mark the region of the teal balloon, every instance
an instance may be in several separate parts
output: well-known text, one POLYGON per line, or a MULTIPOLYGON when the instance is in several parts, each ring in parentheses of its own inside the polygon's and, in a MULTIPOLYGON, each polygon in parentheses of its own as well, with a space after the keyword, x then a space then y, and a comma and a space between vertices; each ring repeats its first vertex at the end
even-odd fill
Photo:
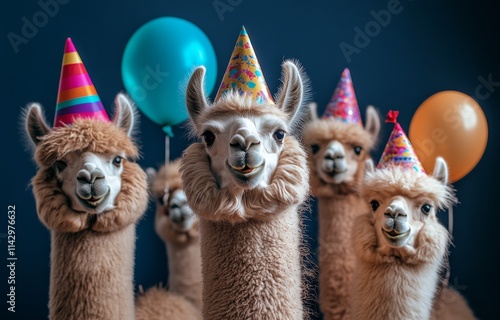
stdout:
POLYGON ((203 31, 194 24, 186 20, 174 17, 162 17, 153 20, 140 27, 129 40, 124 51, 121 69, 123 83, 128 93, 132 98, 141 112, 151 120, 162 127, 167 134, 172 135, 170 127, 181 123, 189 117, 185 103, 185 88, 187 80, 197 66, 206 66, 205 88, 207 95, 211 93, 216 82, 217 65, 215 51, 210 41, 203 31))

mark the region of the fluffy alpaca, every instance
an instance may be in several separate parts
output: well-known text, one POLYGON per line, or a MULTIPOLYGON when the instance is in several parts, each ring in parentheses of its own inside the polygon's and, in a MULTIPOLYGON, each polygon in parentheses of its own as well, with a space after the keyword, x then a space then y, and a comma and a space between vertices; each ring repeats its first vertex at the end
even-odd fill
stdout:
POLYGON ((139 165, 128 160, 138 158, 138 149, 130 137, 135 118, 132 105, 125 95, 119 94, 116 99, 116 112, 112 123, 87 119, 78 119, 71 125, 50 129, 44 119, 40 104, 32 103, 27 110, 25 121, 27 133, 36 147, 34 157, 40 169, 32 181, 39 219, 51 232, 50 320, 63 319, 134 319, 134 301, 133 276, 136 222, 146 210, 148 197, 146 175, 139 165))
POLYGON ((346 123, 333 118, 318 119, 315 105, 311 105, 311 113, 312 121, 304 128, 303 139, 304 144, 309 147, 309 164, 311 168, 311 186, 313 194, 318 198, 319 224, 319 297, 320 307, 325 320, 349 318, 350 310, 349 302, 351 277, 355 267, 355 259, 350 234, 352 227, 353 220, 369 206, 359 195, 359 187, 362 182, 365 161, 370 157, 369 153, 376 141, 380 128, 380 119, 374 108, 369 106, 366 112, 366 128, 357 123, 346 123))
POLYGON ((183 183, 189 204, 200 220, 203 286, 203 319, 303 319, 300 243, 301 239, 300 208, 308 195, 309 183, 306 154, 297 139, 288 134, 299 120, 298 111, 303 99, 303 77, 294 63, 286 60, 283 65, 284 84, 275 106, 267 103, 258 105, 250 98, 241 96, 234 92, 224 96, 212 105, 208 104, 203 91, 204 67, 196 69, 189 82, 187 89, 187 105, 194 132, 203 139, 205 143, 194 143, 184 153, 181 167, 183 183))
POLYGON ((158 172, 149 167, 147 171, 150 181, 150 190, 156 202, 155 229, 160 238, 165 242, 167 250, 169 282, 168 291, 163 288, 155 287, 148 289, 146 293, 137 295, 136 304, 136 320, 173 319, 201 319, 202 291, 200 241, 199 240, 199 227, 196 217, 187 204, 186 197, 182 187, 182 182, 179 170, 180 159, 162 167, 158 172))
POLYGON ((374 170, 371 160, 367 164, 362 196, 372 209, 357 218, 352 228, 357 265, 353 278, 352 315, 354 319, 430 319, 434 299, 438 288, 439 274, 443 264, 449 243, 449 233, 436 218, 436 210, 447 207, 456 201, 451 188, 447 183, 448 176, 446 163, 442 159, 437 158, 433 177, 410 170, 403 170, 399 167, 390 165, 385 168, 374 170))
POLYGON ((153 195, 157 202, 157 207, 155 219, 155 228, 157 233, 166 244, 169 274, 169 291, 181 295, 191 302, 201 311, 202 299, 201 259, 198 220, 187 204, 186 196, 182 188, 182 179, 179 171, 180 159, 161 168, 152 182, 151 189, 153 195), (165 197, 165 187, 168 182, 168 193, 165 197))

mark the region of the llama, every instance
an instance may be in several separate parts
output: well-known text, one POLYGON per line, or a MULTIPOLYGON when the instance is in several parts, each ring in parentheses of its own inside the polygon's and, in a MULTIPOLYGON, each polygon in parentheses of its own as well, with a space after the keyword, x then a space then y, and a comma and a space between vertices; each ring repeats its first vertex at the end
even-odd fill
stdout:
POLYGON ((203 290, 203 301, 202 314, 204 319, 303 319, 305 314, 302 302, 301 265, 301 206, 308 196, 309 178, 306 154, 298 140, 292 134, 295 126, 301 121, 300 110, 303 101, 305 79, 297 65, 290 61, 283 62, 283 85, 275 105, 269 94, 245 29, 242 29, 224 79, 214 103, 209 106, 203 90, 204 67, 197 68, 192 75, 187 86, 187 106, 193 130, 204 142, 193 144, 185 150, 181 166, 182 178, 189 205, 200 220, 203 290), (237 80, 226 82, 233 74, 237 80), (237 68, 247 68, 244 73, 237 68))
POLYGON ((431 315, 435 319, 456 319, 457 312, 461 312, 460 319, 474 319, 465 301, 459 294, 444 286, 440 278, 440 272, 445 264, 450 237, 448 232, 436 217, 437 209, 449 207, 456 202, 452 187, 448 185, 448 171, 446 163, 442 158, 437 157, 432 177, 427 175, 402 128, 396 121, 398 112, 389 111, 386 122, 396 123, 375 171, 372 160, 367 160, 361 192, 363 199, 372 207, 355 219, 352 230, 352 237, 357 263, 353 277, 352 302, 352 319, 430 319, 431 315))
POLYGON ((151 192, 156 202, 155 229, 159 237, 165 242, 167 251, 169 282, 168 289, 157 287, 150 288, 144 293, 140 293, 136 299, 136 320, 173 319, 201 319, 202 288, 201 271, 201 261, 199 237, 199 226, 196 217, 187 204, 186 196, 182 188, 182 182, 179 170, 180 160, 177 160, 163 167, 157 172, 152 168, 147 169, 151 192))
POLYGON ((380 120, 378 114, 371 105, 366 109, 366 127, 362 126, 359 110, 352 86, 349 70, 345 69, 332 98, 322 118, 318 118, 315 104, 311 104, 311 122, 304 128, 303 139, 304 145, 309 147, 309 164, 311 168, 311 186, 313 195, 318 198, 319 229, 319 304, 325 320, 338 319, 348 319, 350 312, 350 284, 355 265, 355 258, 350 237, 353 220, 368 207, 359 194, 359 188, 362 181, 365 161, 370 157, 369 153, 376 141, 380 128, 380 120))
POLYGON ((169 291, 181 295, 191 302, 196 307, 201 311, 202 297, 201 259, 199 235, 199 225, 196 217, 188 205, 186 196, 182 188, 182 181, 179 169, 180 165, 179 159, 161 168, 152 181, 151 192, 156 201, 155 229, 160 238, 165 242, 167 251, 169 276, 169 291), (165 187, 168 183, 168 190, 166 194, 165 187))
POLYGON ((381 169, 374 170, 372 162, 366 164, 366 176, 363 187, 363 198, 370 204, 372 212, 366 212, 355 220, 352 231, 357 264, 353 279, 353 300, 352 305, 353 319, 430 319, 434 299, 438 288, 440 270, 443 266, 449 242, 448 232, 436 217, 436 210, 449 206, 455 201, 451 187, 447 186, 447 166, 442 158, 437 158, 433 175, 429 176, 409 170, 402 170, 396 165, 389 165, 381 169))
POLYGON ((146 210, 148 199, 146 174, 139 165, 131 161, 139 156, 138 150, 130 136, 136 120, 132 104, 124 94, 118 94, 115 101, 116 107, 115 116, 112 124, 100 118, 84 118, 74 114, 73 123, 59 124, 60 115, 56 115, 56 127, 52 129, 47 125, 39 103, 31 103, 27 109, 25 121, 27 133, 35 147, 35 159, 39 169, 32 182, 39 220, 51 231, 51 259, 49 312, 52 320, 65 319, 134 319, 134 300, 133 277, 136 223, 146 210))

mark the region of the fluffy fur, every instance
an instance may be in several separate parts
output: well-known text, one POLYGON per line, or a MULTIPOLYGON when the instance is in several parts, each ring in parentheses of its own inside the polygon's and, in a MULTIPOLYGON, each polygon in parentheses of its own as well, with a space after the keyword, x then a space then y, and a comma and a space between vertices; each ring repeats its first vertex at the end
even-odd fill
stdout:
POLYGON ((380 226, 380 219, 385 219, 388 214, 384 206, 371 212, 365 212, 354 221, 353 238, 357 262, 357 266, 353 279, 353 319, 429 319, 438 290, 439 274, 445 260, 450 239, 447 231, 438 221, 436 215, 437 208, 447 207, 456 201, 452 189, 446 183, 447 177, 445 162, 441 175, 437 169, 432 177, 409 170, 402 170, 396 166, 367 172, 362 194, 367 203, 374 200, 381 201, 395 197, 401 197, 417 202, 421 199, 432 206, 431 211, 427 214, 422 214, 420 206, 409 208, 408 219, 411 228, 408 242, 398 245, 388 245, 376 226, 380 226))
POLYGON ((191 206, 195 212, 201 216, 202 250, 204 292, 203 303, 203 319, 303 319, 301 296, 300 236, 298 207, 305 199, 307 195, 308 172, 305 153, 296 140, 290 137, 280 157, 280 163, 269 188, 248 190, 241 198, 233 196, 230 190, 219 190, 210 171, 209 162, 203 144, 197 143, 190 146, 185 152, 182 166, 184 185, 191 206), (244 222, 234 223, 233 217, 243 209, 246 214, 244 222))
POLYGON ((168 203, 174 191, 178 190, 182 190, 182 181, 180 171, 180 158, 167 166, 163 166, 153 180, 151 185, 153 197, 159 199, 165 195, 165 187, 168 182, 169 196, 166 203, 156 202, 156 213, 155 226, 157 234, 165 241, 167 252, 169 276, 169 291, 185 298, 195 306, 199 311, 201 316, 202 300, 202 284, 200 243, 199 224, 197 219, 188 230, 179 230, 166 214, 168 214, 168 203))
POLYGON ((304 129, 303 141, 306 146, 316 145, 324 148, 332 141, 338 141, 346 148, 362 147, 361 154, 352 160, 347 160, 347 166, 354 166, 348 161, 356 161, 357 168, 351 179, 347 179, 338 184, 326 182, 318 175, 317 170, 321 170, 310 149, 308 153, 309 164, 311 168, 310 178, 312 191, 318 200, 319 224, 319 297, 320 307, 325 320, 336 319, 348 319, 350 315, 350 291, 351 279, 355 266, 355 259, 351 239, 351 232, 353 221, 357 215, 366 210, 368 204, 361 199, 358 190, 363 178, 365 160, 371 157, 369 153, 376 141, 379 125, 378 117, 373 120, 377 122, 373 133, 359 125, 341 122, 332 118, 318 119, 313 115, 313 120, 304 129))
POLYGON ((158 320, 181 319, 192 320, 201 319, 202 295, 201 262, 199 227, 197 221, 186 230, 180 229, 172 219, 172 215, 169 211, 169 203, 175 191, 182 190, 182 180, 179 172, 180 160, 177 160, 167 165, 162 166, 158 172, 151 168, 147 170, 150 182, 150 188, 152 196, 156 201, 155 228, 157 234, 165 243, 167 251, 168 269, 168 288, 154 287, 150 288, 144 293, 140 293, 136 299, 136 319, 158 320))
POLYGON ((194 133, 199 137, 204 137, 205 143, 194 143, 184 153, 181 167, 183 183, 190 207, 200 218, 203 285, 203 319, 303 319, 301 260, 301 206, 308 195, 309 174, 305 152, 300 144, 292 135, 291 128, 302 119, 296 114, 303 101, 303 81, 296 65, 288 61, 283 64, 284 84, 275 106, 265 105, 255 105, 248 99, 231 93, 209 107, 203 91, 204 68, 196 69, 187 87, 187 104, 194 133))
POLYGON ((35 156, 39 169, 32 182, 39 218, 45 226, 51 230, 51 264, 50 287, 50 319, 56 320, 61 319, 134 319, 134 303, 133 280, 135 240, 135 225, 146 210, 148 197, 146 173, 135 163, 124 160, 121 189, 115 201, 115 209, 101 213, 75 212, 69 205, 68 199, 61 189, 62 182, 58 181, 53 163, 70 153, 81 153, 89 151, 97 153, 112 153, 123 152, 131 160, 138 156, 137 147, 127 135, 129 131, 110 123, 99 122, 90 120, 78 120, 73 125, 50 130, 42 120, 34 124, 33 119, 37 118, 35 108, 29 114, 27 124, 31 136, 36 145, 35 156))
POLYGON ((175 320, 201 320, 201 316, 199 310, 185 300, 182 296, 172 293, 161 287, 152 287, 145 292, 137 295, 136 302, 136 320, 152 320, 156 319, 175 320))

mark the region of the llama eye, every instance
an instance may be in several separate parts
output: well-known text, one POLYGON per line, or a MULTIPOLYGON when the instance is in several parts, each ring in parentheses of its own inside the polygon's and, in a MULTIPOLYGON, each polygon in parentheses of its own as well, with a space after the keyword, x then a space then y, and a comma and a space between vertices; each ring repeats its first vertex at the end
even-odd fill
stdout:
POLYGON ((360 155, 361 151, 362 151, 362 147, 358 146, 355 146, 354 149, 354 151, 356 155, 360 155))
POLYGON ((373 199, 370 203, 370 205, 373 211, 376 211, 377 209, 380 205, 380 203, 378 201, 374 200, 373 199))
POLYGON ((202 133, 202 136, 205 142, 208 147, 212 145, 214 143, 215 139, 215 135, 211 131, 207 130, 202 133))
POLYGON ((54 163, 54 167, 58 173, 60 173, 67 167, 67 163, 65 161, 59 160, 54 163))
POLYGON ((421 208, 421 211, 426 215, 428 215, 432 207, 432 206, 428 204, 424 204, 421 208))
POLYGON ((315 144, 313 145, 311 145, 311 150, 313 154, 315 154, 320 150, 320 146, 315 144))
POLYGON ((283 130, 280 129, 278 130, 274 133, 274 136, 276 140, 281 142, 284 139, 285 133, 283 130))
POLYGON ((118 167, 120 167, 120 166, 122 163, 122 157, 118 156, 117 156, 113 159, 112 163, 114 163, 112 164, 118 167))

